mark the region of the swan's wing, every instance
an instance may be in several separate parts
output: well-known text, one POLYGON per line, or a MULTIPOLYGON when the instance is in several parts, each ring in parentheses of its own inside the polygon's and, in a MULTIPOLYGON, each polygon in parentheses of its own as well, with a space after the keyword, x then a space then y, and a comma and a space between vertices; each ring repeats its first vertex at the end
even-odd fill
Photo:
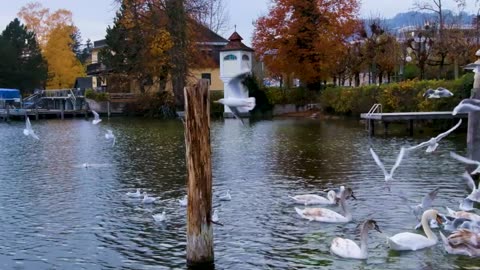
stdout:
POLYGON ((96 120, 100 120, 100 119, 99 115, 96 111, 92 110, 92 114, 94 115, 94 119, 96 120))
POLYGON ((242 125, 246 126, 245 125, 243 121, 240 116, 240 113, 237 108, 232 106, 228 106, 235 118, 241 121, 242 125))
POLYGON ((464 172, 464 175, 463 173, 462 177, 466 182, 468 186, 472 191, 476 189, 474 181, 468 172, 464 172))
POLYGON ((394 172, 398 167, 403 159, 405 151, 405 148, 403 147, 402 146, 398 155, 395 163, 391 170, 390 175, 393 175, 394 172))
POLYGON ((444 138, 445 137, 456 129, 461 125, 462 121, 462 119, 460 119, 458 123, 453 127, 445 132, 440 134, 435 138, 437 141, 437 142, 444 138))
POLYGON ((464 157, 457 154, 453 152, 450 152, 450 156, 455 159, 459 161, 467 164, 476 165, 480 165, 480 162, 464 157))
POLYGON ((422 201, 421 205, 423 209, 427 209, 430 208, 439 191, 439 187, 436 188, 427 194, 426 194, 422 200, 422 201))
POLYGON ((426 147, 429 146, 430 142, 430 140, 428 141, 426 141, 419 144, 418 145, 407 148, 406 149, 407 151, 411 151, 422 148, 422 147, 426 147))
POLYGON ((380 169, 381 169, 385 176, 389 175, 388 174, 384 167, 383 163, 380 160, 378 156, 371 147, 370 150, 370 152, 375 161, 375 162, 380 169))

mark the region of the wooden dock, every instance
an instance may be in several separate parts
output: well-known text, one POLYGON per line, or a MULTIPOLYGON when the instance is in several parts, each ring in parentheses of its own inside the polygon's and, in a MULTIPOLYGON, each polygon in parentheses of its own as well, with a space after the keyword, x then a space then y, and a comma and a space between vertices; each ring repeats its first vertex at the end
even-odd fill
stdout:
POLYGON ((64 119, 64 117, 74 117, 79 116, 84 117, 88 117, 88 111, 84 110, 85 109, 79 110, 69 110, 47 109, 0 109, 0 119, 7 121, 11 119, 19 119, 23 120, 27 114, 31 120, 37 120, 40 118, 50 118, 54 117, 64 119))
POLYGON ((452 112, 448 111, 440 111, 438 112, 407 112, 385 113, 380 112, 374 113, 371 112, 367 113, 363 113, 359 116, 367 121, 368 130, 369 134, 373 136, 375 133, 375 121, 379 121, 383 123, 384 129, 385 134, 387 134, 389 122, 408 121, 408 128, 410 136, 413 136, 413 128, 415 120, 426 120, 449 119, 453 119, 468 118, 468 113, 460 113, 456 115, 452 115, 452 112))

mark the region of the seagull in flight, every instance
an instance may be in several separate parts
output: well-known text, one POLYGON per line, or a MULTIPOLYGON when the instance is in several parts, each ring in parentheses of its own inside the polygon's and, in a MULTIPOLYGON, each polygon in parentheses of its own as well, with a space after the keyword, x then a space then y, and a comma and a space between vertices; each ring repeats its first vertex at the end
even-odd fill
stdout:
POLYGON ((467 184, 472 190, 471 194, 466 197, 468 199, 475 202, 480 202, 480 183, 478 189, 475 185, 475 183, 474 181, 468 172, 464 172, 464 173, 462 176, 467 183, 467 184))
MULTIPOLYGON (((430 208, 439 191, 439 187, 438 187, 433 190, 425 195, 421 203, 412 207, 411 206, 407 204, 407 205, 412 211, 415 216, 416 216, 417 220, 420 220, 420 217, 424 211, 430 208)), ((406 202, 408 202, 408 199, 403 195, 397 195, 406 202)))
POLYGON ((418 149, 423 147, 427 147, 426 152, 429 153, 435 151, 439 144, 438 143, 439 141, 448 135, 460 126, 462 122, 461 118, 458 123, 453 127, 445 132, 438 135, 439 136, 434 137, 429 140, 425 142, 423 142, 415 146, 407 148, 406 150, 410 151, 418 149))
POLYGON ((31 124, 28 116, 26 116, 26 127, 23 131, 23 133, 25 136, 29 136, 29 135, 34 138, 38 140, 39 140, 39 137, 36 135, 31 126, 31 124))
POLYGON ((106 135, 105 133, 105 138, 108 140, 112 139, 113 140, 112 147, 115 145, 116 139, 112 131, 113 130, 109 130, 108 128, 106 135))
POLYGON ((92 124, 96 125, 97 124, 101 122, 102 121, 99 116, 99 115, 96 111, 92 110, 91 109, 93 116, 94 114, 94 120, 92 120, 92 124))
POLYGON ((475 160, 470 159, 459 155, 453 152, 450 152, 450 156, 455 159, 466 164, 478 166, 470 173, 472 174, 476 174, 480 173, 480 162, 475 160))
POLYGON ((388 190, 389 189, 388 185, 391 180, 392 182, 394 171, 397 169, 401 162, 404 156, 405 152, 405 148, 403 147, 402 147, 397 157, 396 161, 394 165, 388 173, 384 166, 384 165, 375 152, 372 148, 370 148, 370 152, 374 160, 377 165, 381 169, 384 174, 388 190))
POLYGON ((465 103, 463 99, 453 110, 452 113, 452 115, 456 115, 459 113, 465 113, 476 112, 480 111, 480 103, 474 102, 470 103, 466 102, 465 103), (471 104, 474 103, 478 105, 471 104))
POLYGON ((431 88, 426 91, 423 96, 427 98, 436 98, 449 97, 453 96, 453 93, 447 89, 442 87, 438 87, 437 89, 431 89, 431 88))

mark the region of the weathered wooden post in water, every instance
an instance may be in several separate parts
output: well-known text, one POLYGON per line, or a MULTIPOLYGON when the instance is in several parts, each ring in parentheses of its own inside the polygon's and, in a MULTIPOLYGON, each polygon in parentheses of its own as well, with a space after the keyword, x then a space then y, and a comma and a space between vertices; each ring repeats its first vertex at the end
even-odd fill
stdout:
POLYGON ((185 132, 186 154, 188 196, 187 219, 187 265, 190 267, 201 267, 203 270, 205 266, 212 265, 214 261, 213 242, 213 229, 211 220, 212 200, 212 182, 210 134, 210 106, 209 97, 208 80, 199 80, 195 86, 184 88, 185 102, 185 132))
MULTIPOLYGON (((480 161, 480 112, 470 112, 468 115, 468 121, 467 144, 468 156, 474 160, 480 161)), ((474 64, 474 71, 475 73, 474 78, 474 82, 472 91, 471 98, 480 99, 480 49, 476 53, 476 55, 479 59, 476 60, 474 64)))

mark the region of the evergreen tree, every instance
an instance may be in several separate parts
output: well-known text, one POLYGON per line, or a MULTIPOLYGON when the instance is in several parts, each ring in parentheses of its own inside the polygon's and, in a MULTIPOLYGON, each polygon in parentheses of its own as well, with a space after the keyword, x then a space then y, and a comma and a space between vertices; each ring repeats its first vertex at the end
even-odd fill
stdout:
POLYGON ((30 94, 36 88, 43 88, 47 77, 47 68, 45 60, 42 56, 41 51, 36 40, 35 33, 28 31, 26 27, 20 23, 19 19, 14 19, 6 28, 2 33, 0 40, 0 65, 0 87, 13 88, 21 89, 23 96, 30 94))

